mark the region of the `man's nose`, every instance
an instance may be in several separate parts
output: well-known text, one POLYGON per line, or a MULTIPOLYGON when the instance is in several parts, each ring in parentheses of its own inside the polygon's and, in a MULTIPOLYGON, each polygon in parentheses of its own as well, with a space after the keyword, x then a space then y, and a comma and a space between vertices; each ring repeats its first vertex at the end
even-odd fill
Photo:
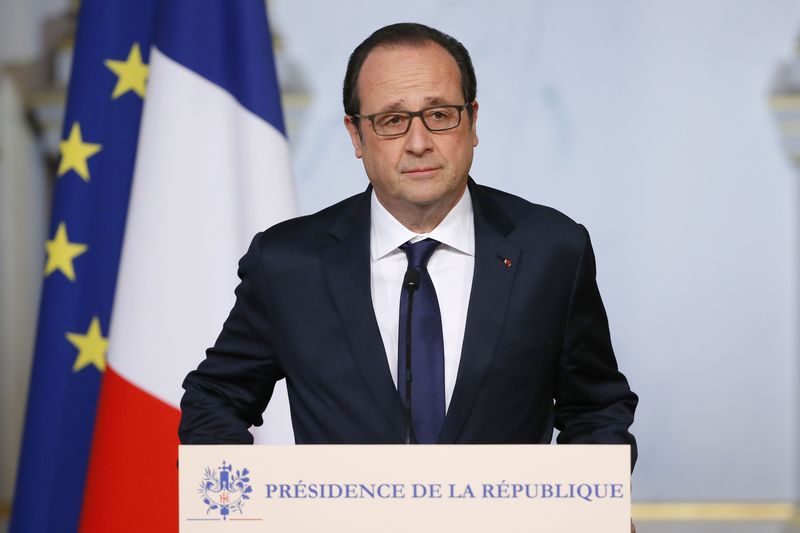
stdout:
POLYGON ((421 155, 432 149, 432 134, 427 128, 419 115, 411 118, 409 128, 405 138, 405 150, 416 155, 421 155))

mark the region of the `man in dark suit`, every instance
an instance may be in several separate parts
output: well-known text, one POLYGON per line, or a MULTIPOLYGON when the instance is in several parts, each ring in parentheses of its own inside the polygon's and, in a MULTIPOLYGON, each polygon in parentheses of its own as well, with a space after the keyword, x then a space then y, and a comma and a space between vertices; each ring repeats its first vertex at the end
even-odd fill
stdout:
POLYGON ((182 443, 252 443, 249 427, 259 424, 276 382, 286 378, 295 437, 298 443, 400 443, 406 441, 449 443, 549 443, 555 426, 560 443, 630 443, 635 458, 635 440, 628 431, 637 401, 614 359, 605 312, 596 286, 594 256, 586 229, 556 211, 477 184, 468 175, 477 138, 476 81, 468 53, 458 41, 424 25, 400 24, 380 29, 353 51, 344 84, 345 124, 371 183, 366 191, 315 214, 283 222, 257 235, 240 263, 236 303, 206 359, 185 379, 180 436, 182 443), (406 345, 409 326, 413 341, 406 345), (409 299, 415 299, 409 319, 409 299))

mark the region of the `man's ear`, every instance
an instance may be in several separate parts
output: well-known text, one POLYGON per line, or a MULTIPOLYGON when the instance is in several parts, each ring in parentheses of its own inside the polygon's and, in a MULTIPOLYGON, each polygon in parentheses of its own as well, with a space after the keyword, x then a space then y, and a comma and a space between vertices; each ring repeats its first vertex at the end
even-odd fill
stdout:
POLYGON ((358 120, 351 116, 347 115, 344 118, 344 123, 351 138, 351 141, 355 151, 355 157, 360 159, 362 156, 361 146, 363 141, 360 130, 356 122, 358 120))
POLYGON ((477 101, 473 101, 470 105, 472 108, 472 114, 471 112, 472 120, 471 124, 472 136, 472 142, 474 148, 478 145, 477 126, 478 111, 479 105, 477 101))

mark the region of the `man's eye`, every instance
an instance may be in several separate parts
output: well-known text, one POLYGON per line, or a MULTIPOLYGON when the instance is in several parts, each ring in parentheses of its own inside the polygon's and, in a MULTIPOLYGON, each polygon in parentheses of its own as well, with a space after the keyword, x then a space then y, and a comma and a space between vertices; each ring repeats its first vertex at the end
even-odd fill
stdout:
POLYGON ((390 115, 385 115, 378 118, 379 124, 382 126, 396 126, 404 123, 405 119, 404 115, 395 114, 390 115))
POLYGON ((432 119, 436 121, 443 121, 449 119, 450 114, 447 110, 441 109, 431 110, 428 114, 428 118, 432 119))

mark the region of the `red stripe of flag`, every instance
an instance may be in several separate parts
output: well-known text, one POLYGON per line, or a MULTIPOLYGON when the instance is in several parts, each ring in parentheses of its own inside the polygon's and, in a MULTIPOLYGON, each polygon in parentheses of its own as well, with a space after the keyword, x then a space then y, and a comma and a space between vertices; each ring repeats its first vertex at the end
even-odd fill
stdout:
POLYGON ((87 533, 114 531, 118 533, 150 531, 178 531, 178 477, 177 462, 179 441, 177 434, 180 411, 148 394, 120 376, 109 366, 105 371, 97 414, 95 431, 80 523, 80 532, 87 533))

